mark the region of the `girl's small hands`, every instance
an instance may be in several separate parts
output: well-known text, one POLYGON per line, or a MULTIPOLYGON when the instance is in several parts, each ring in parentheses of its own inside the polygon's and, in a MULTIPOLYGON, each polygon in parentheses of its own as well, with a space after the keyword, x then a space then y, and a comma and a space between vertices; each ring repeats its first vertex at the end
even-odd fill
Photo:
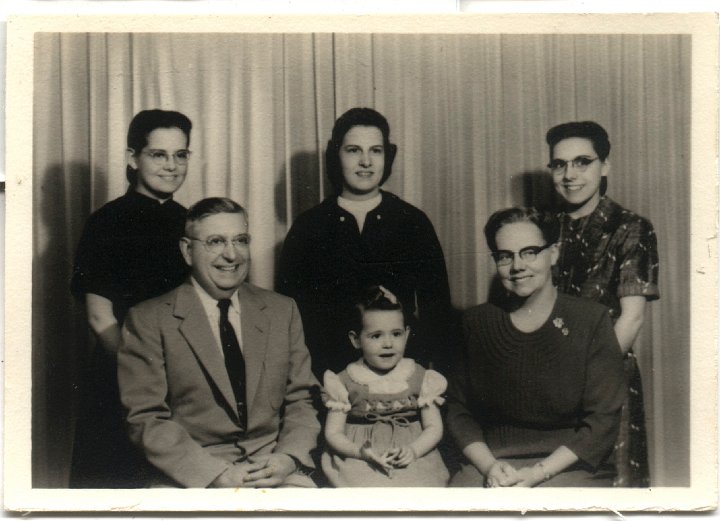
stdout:
POLYGON ((391 448, 386 450, 384 454, 383 453, 382 458, 390 463, 392 463, 392 462, 399 452, 400 449, 397 447, 393 447, 391 448))
POLYGON ((379 467, 379 469, 389 475, 393 467, 388 458, 387 452, 381 456, 377 455, 372 448, 370 441, 366 441, 360 448, 360 455, 362 459, 372 465, 379 467))
POLYGON ((408 466, 418 458, 413 448, 408 446, 394 448, 389 449, 384 455, 388 460, 395 468, 403 468, 408 466))

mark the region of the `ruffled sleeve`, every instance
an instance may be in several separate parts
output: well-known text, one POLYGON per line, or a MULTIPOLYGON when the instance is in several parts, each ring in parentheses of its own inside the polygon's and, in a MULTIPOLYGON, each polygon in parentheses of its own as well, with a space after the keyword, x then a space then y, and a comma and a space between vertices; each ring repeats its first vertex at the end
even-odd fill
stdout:
POLYGON ((331 411, 348 412, 351 407, 347 390, 337 374, 327 369, 324 374, 324 387, 322 395, 323 401, 326 407, 331 411))
POLYGON ((445 400, 443 396, 447 388, 447 379, 435 370, 426 370, 423 379, 418 400, 418 407, 425 407, 434 404, 440 406, 444 403, 445 400))

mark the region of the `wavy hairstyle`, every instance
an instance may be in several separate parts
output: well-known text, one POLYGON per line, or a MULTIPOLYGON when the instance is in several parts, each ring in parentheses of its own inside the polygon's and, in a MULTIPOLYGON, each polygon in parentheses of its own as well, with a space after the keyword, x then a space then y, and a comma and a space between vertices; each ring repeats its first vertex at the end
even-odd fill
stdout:
POLYGON ((488 220, 484 228, 484 232, 487 244, 491 251, 496 251, 497 247, 496 236, 500 228, 508 224, 522 222, 528 222, 537 226, 540 230, 547 244, 553 244, 559 241, 560 235, 560 224, 557 218, 553 213, 540 210, 533 207, 513 207, 494 212, 488 220))
POLYGON ((201 200, 192 205, 188 210, 186 215, 185 236, 192 236, 192 227, 195 223, 204 219, 212 215, 227 213, 234 214, 242 214, 246 219, 248 218, 246 209, 231 199, 223 197, 209 197, 201 200))

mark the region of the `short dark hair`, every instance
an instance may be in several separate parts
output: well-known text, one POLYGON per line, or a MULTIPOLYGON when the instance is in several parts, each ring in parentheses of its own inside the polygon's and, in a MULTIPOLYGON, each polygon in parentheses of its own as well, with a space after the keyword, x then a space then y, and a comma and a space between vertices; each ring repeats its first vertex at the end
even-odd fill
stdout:
POLYGON ((498 232, 504 225, 521 222, 528 222, 534 224, 540 229, 546 244, 553 244, 559 241, 560 233, 560 225, 558 220, 553 213, 539 210, 533 207, 513 207, 497 211, 490 216, 484 228, 485 235, 487 244, 491 251, 497 251, 496 236, 498 232))
MULTIPOLYGON (((550 160, 552 160, 555 145, 565 139, 576 137, 588 139, 592 144, 595 151, 602 162, 606 160, 609 155, 611 147, 608 134, 604 128, 596 122, 590 121, 582 121, 580 122, 569 122, 552 127, 546 134, 546 140, 549 146, 549 154, 550 160)), ((601 180, 599 190, 601 195, 604 195, 607 190, 607 177, 603 176, 601 180)))
POLYGON ((604 128, 596 122, 590 121, 564 123, 553 127, 546 133, 546 140, 549 147, 549 153, 550 159, 552 159, 555 145, 564 139, 573 138, 584 138, 590 140, 594 149, 601 161, 605 161, 609 155, 611 147, 608 134, 604 128))
MULTIPOLYGON (((137 155, 147 144, 147 138, 150 133, 159 128, 178 128, 184 133, 187 139, 187 146, 189 146, 192 123, 188 117, 181 113, 176 111, 169 111, 158 109, 153 109, 149 110, 144 110, 136 114, 129 125, 127 137, 127 148, 132 150, 137 155)), ((126 169, 126 176, 132 187, 137 183, 137 171, 128 165, 126 169)))
POLYGON ((403 316, 404 323, 406 323, 405 316, 405 312, 402 305, 398 299, 391 300, 383 290, 377 284, 364 289, 358 297, 353 307, 354 311, 348 324, 351 331, 358 333, 362 330, 364 313, 368 311, 400 311, 403 316))
POLYGON ((391 175, 393 162, 397 152, 397 146, 389 142, 390 129, 387 119, 374 109, 356 107, 347 111, 336 120, 326 151, 326 164, 328 177, 337 194, 341 194, 343 187, 343 176, 339 153, 344 137, 350 129, 357 126, 375 127, 382 132, 385 155, 384 162, 384 171, 380 182, 381 186, 391 175))
POLYGON ((242 206, 231 199, 222 197, 209 197, 201 200, 192 205, 188 210, 186 216, 186 220, 185 231, 186 235, 190 235, 190 228, 194 223, 212 215, 225 213, 236 214, 243 214, 247 220, 247 211, 242 206))

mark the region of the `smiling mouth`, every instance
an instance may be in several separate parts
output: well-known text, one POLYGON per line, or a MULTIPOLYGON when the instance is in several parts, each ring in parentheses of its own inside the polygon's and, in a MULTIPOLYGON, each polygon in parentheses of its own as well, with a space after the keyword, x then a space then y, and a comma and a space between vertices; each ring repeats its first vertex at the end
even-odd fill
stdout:
POLYGON ((231 266, 215 266, 216 269, 223 272, 230 273, 234 272, 238 270, 240 265, 235 265, 231 266))
POLYGON ((584 186, 585 185, 563 185, 563 188, 568 191, 572 192, 581 190, 584 186))
POLYGON ((356 176, 357 175, 360 177, 371 177, 375 174, 374 173, 373 171, 359 171, 361 172, 356 172, 356 176))

